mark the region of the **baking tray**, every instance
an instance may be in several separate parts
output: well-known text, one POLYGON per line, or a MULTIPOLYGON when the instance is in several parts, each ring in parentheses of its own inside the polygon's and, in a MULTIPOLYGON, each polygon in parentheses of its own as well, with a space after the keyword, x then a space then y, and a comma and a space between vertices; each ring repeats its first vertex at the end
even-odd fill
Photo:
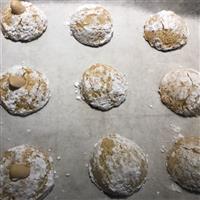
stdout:
MULTIPOLYGON (((176 66, 185 66, 199 70, 200 62, 200 31, 199 27, 200 5, 200 0, 193 1, 182 0, 172 1, 124 1, 120 0, 92 1, 39 1, 32 1, 39 6, 48 16, 48 29, 39 39, 29 43, 16 43, 5 39, 1 34, 1 71, 6 69, 16 64, 26 64, 46 73, 49 79, 52 93, 52 98, 44 109, 32 115, 23 118, 10 115, 4 109, 0 108, 1 114, 1 124, 0 148, 2 152, 8 148, 26 143, 39 146, 46 150, 53 156, 55 162, 56 178, 55 188, 46 199, 51 200, 105 200, 110 198, 96 188, 91 182, 88 176, 87 162, 94 145, 101 136, 110 133, 118 133, 133 140, 142 147, 149 156, 149 166, 148 179, 143 188, 128 199, 141 200, 151 200, 155 199, 164 200, 198 200, 199 196, 176 187, 170 179, 165 169, 165 160, 166 152, 162 153, 164 147, 168 147, 176 136, 180 133, 184 135, 198 135, 200 128, 200 118, 183 118, 173 113, 161 103, 157 92, 160 79, 167 72, 176 66), (127 99, 122 105, 107 112, 103 112, 92 109, 87 104, 76 100, 75 89, 73 85, 75 81, 79 80, 82 73, 86 68, 95 63, 104 63, 116 67, 128 76, 129 87, 127 99), (66 23, 72 13, 81 5, 88 2, 102 4, 111 12, 114 22, 114 35, 110 43, 99 48, 93 48, 85 46, 76 41, 70 34, 66 23), (164 53, 151 48, 143 38, 143 25, 148 16, 163 9, 172 10, 186 19, 190 32, 190 36, 187 45, 180 49, 175 51, 164 53), (62 160, 56 160, 59 155, 62 160)), ((7 1, 3 0, 1 6, 3 7, 7 1)))

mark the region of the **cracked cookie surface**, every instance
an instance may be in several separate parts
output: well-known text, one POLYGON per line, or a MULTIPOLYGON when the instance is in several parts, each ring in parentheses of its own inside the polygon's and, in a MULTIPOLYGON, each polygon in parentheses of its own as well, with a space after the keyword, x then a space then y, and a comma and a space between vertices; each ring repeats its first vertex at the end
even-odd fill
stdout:
POLYGON ((83 73, 81 82, 80 83, 80 93, 82 97, 82 99, 86 102, 91 106, 97 109, 105 111, 117 106, 118 106, 124 102, 126 98, 128 85, 127 87, 127 82, 124 75, 114 68, 106 65, 100 64, 95 64, 90 67, 83 73))
POLYGON ((44 198, 50 191, 54 185, 53 160, 49 155, 39 149, 29 145, 20 145, 22 146, 17 146, 10 149, 3 153, 2 164, 0 170, 1 179, 3 184, 1 190, 0 195, 0 199, 5 200, 9 200, 13 199, 20 200, 40 200, 44 198))
POLYGON ((182 187, 186 189, 191 191, 200 193, 200 137, 198 136, 188 136, 178 140, 169 151, 167 157, 167 163, 166 161, 167 170, 171 176, 173 180, 179 184, 182 187))
POLYGON ((2 106, 10 113, 16 115, 20 115, 24 116, 30 114, 39 110, 46 105, 50 98, 49 82, 45 75, 29 67, 17 65, 9 69, 4 73, 0 75, 0 98, 2 106))
POLYGON ((18 2, 24 9, 23 13, 18 11, 18 10, 13 13, 13 9, 12 4, 7 8, 3 11, 1 23, 1 26, 2 32, 5 37, 14 41, 19 41, 26 42, 31 41, 41 36, 46 29, 47 27, 47 19, 45 15, 42 10, 32 4, 33 3, 22 1, 15 1, 18 2))
POLYGON ((181 68, 169 72, 163 77, 160 83, 159 91, 161 100, 167 107, 176 113, 181 115, 190 117, 191 116, 196 116, 200 115, 200 73, 197 71, 193 69, 185 68, 181 68))
POLYGON ((100 5, 90 4, 82 6, 71 16, 70 23, 70 29, 73 36, 81 43, 90 46, 97 47, 105 44, 111 40, 113 33, 113 26, 111 16, 109 12, 103 7, 100 5))
POLYGON ((163 10, 151 16, 150 17, 145 23, 144 28, 144 38, 148 41, 150 45, 158 50, 165 51, 173 50, 179 48, 187 43, 187 40, 189 33, 187 26, 183 19, 179 16, 174 13, 175 12, 163 10))
POLYGON ((101 138, 95 146, 89 162, 89 174, 92 181, 99 189, 103 191, 107 194, 112 197, 126 197, 130 196, 141 188, 145 182, 147 174, 148 164, 146 155, 140 147, 132 141, 121 136, 117 134, 113 134, 101 138))

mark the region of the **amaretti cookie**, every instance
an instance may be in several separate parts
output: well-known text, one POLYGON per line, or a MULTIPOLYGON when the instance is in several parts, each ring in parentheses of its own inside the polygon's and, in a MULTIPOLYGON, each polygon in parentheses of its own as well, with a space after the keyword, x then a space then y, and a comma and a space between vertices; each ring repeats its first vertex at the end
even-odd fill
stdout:
POLYGON ((175 12, 169 11, 164 10, 162 11, 157 13, 149 17, 149 19, 145 22, 144 29, 144 38, 148 41, 150 45, 158 50, 165 51, 173 50, 179 48, 187 43, 187 40, 189 33, 187 26, 183 19, 179 16, 174 13, 175 12))
POLYGON ((182 187, 188 190, 195 192, 200 192, 200 136, 188 136, 178 140, 168 152, 166 166, 167 164, 167 170, 174 181, 180 185, 182 187))
POLYGON ((73 36, 81 43, 88 46, 97 47, 105 44, 111 40, 113 33, 113 26, 111 16, 109 12, 103 7, 100 5, 91 4, 87 4, 83 6, 82 6, 71 16, 70 23, 70 29, 73 36))
POLYGON ((94 108, 105 111, 117 106, 118 106, 124 102, 126 98, 127 92, 127 82, 124 75, 114 68, 106 65, 100 64, 95 64, 90 67, 83 73, 81 81, 79 85, 80 87, 80 93, 84 101, 94 108))
POLYGON ((193 69, 185 68, 179 68, 181 69, 176 69, 171 71, 165 75, 162 79, 160 83, 159 91, 161 100, 167 107, 176 113, 181 115, 184 116, 195 116, 200 115, 200 73, 197 71, 193 69))
POLYGON ((10 6, 3 11, 2 18, 1 22, 2 32, 5 37, 14 41, 19 41, 26 42, 31 41, 37 38, 43 34, 47 27, 47 19, 43 11, 29 2, 17 0, 11 0, 10 5, 10 6))
POLYGON ((37 111, 47 104, 50 98, 49 82, 45 75, 29 67, 17 65, 9 69, 4 73, 0 75, 0 97, 1 103, 8 112, 12 114, 25 116, 32 113, 37 111))
POLYGON ((29 145, 22 145, 10 149, 4 152, 2 160, 2 166, 0 170, 1 178, 3 182, 2 187, 2 193, 0 193, 0 199, 5 200, 15 199, 16 200, 41 200, 50 192, 54 185, 53 161, 51 157, 39 149, 29 145))
POLYGON ((89 174, 92 181, 97 187, 108 195, 112 197, 127 197, 131 195, 135 192, 139 190, 145 182, 147 174, 148 166, 147 158, 145 154, 141 148, 136 144, 132 141, 121 136, 117 134, 113 134, 101 138, 95 146, 89 162, 89 174))

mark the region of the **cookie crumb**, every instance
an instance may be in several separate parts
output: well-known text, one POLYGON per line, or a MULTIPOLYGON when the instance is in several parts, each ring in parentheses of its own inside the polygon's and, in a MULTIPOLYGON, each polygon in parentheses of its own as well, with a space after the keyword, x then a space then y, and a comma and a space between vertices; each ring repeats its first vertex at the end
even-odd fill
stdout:
POLYGON ((61 159, 61 157, 59 156, 57 156, 57 160, 60 161, 61 159))
POLYGON ((70 173, 66 173, 65 176, 68 177, 70 176, 70 173))
POLYGON ((31 132, 31 129, 28 129, 26 130, 28 134, 29 133, 31 132))
POLYGON ((167 150, 165 146, 163 145, 162 144, 160 151, 163 153, 165 153, 167 150))
POLYGON ((170 185, 170 190, 171 190, 175 192, 181 193, 182 191, 182 190, 177 184, 173 183, 170 185))

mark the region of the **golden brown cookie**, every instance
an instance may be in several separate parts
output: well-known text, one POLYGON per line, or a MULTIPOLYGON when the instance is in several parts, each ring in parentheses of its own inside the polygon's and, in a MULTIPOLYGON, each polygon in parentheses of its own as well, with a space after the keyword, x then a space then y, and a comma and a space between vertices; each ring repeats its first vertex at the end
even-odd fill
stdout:
POLYGON ((3 183, 2 186, 3 188, 1 193, 0 191, 0 199, 5 200, 11 199, 22 200, 37 200, 42 199, 50 192, 54 185, 53 160, 50 156, 40 150, 39 149, 29 145, 22 145, 20 146, 14 147, 4 152, 2 160, 2 166, 0 169, 1 179, 3 183))
POLYGON ((113 33, 113 26, 111 16, 109 12, 103 7, 100 5, 91 4, 87 4, 83 6, 82 6, 71 16, 70 23, 70 29, 72 33, 73 36, 81 43, 90 46, 97 47, 105 44, 111 40, 113 33))
POLYGON ((2 18, 1 22, 2 32, 5 37, 14 41, 19 41, 26 42, 31 41, 41 36, 46 29, 47 27, 47 19, 44 13, 40 9, 29 2, 17 0, 11 0, 10 5, 3 11, 2 18))
POLYGON ((146 155, 140 147, 132 141, 121 136, 116 134, 110 135, 101 138, 95 146, 89 162, 89 174, 92 181, 99 189, 103 191, 107 194, 112 197, 127 197, 131 195, 135 192, 139 190, 145 182, 147 174, 148 164, 146 155))
POLYGON ((116 69, 107 65, 99 64, 95 64, 90 67, 83 73, 81 81, 79 85, 80 89, 80 93, 82 97, 82 99, 86 102, 91 106, 97 109, 105 111, 117 106, 118 106, 124 102, 126 98, 127 92, 127 82, 124 75, 116 69))
POLYGON ((179 139, 168 152, 166 166, 167 164, 167 170, 174 181, 176 182, 182 187, 188 190, 195 192, 200 192, 200 136, 190 136, 179 139))
POLYGON ((161 101, 170 109, 176 113, 181 115, 184 116, 196 116, 200 115, 200 73, 197 71, 193 69, 185 68, 180 68, 171 71, 165 75, 162 79, 160 83, 159 90, 161 101))
POLYGON ((165 51, 173 50, 179 48, 187 43, 187 40, 189 33, 187 26, 183 19, 179 16, 174 13, 175 12, 163 10, 149 17, 149 19, 145 22, 144 29, 144 38, 148 41, 150 45, 158 50, 165 51))
POLYGON ((0 97, 1 103, 8 112, 12 114, 24 116, 30 114, 39 110, 46 105, 50 98, 49 82, 45 75, 37 71, 36 71, 29 67, 17 65, 11 68, 6 72, 0 75, 0 97))

